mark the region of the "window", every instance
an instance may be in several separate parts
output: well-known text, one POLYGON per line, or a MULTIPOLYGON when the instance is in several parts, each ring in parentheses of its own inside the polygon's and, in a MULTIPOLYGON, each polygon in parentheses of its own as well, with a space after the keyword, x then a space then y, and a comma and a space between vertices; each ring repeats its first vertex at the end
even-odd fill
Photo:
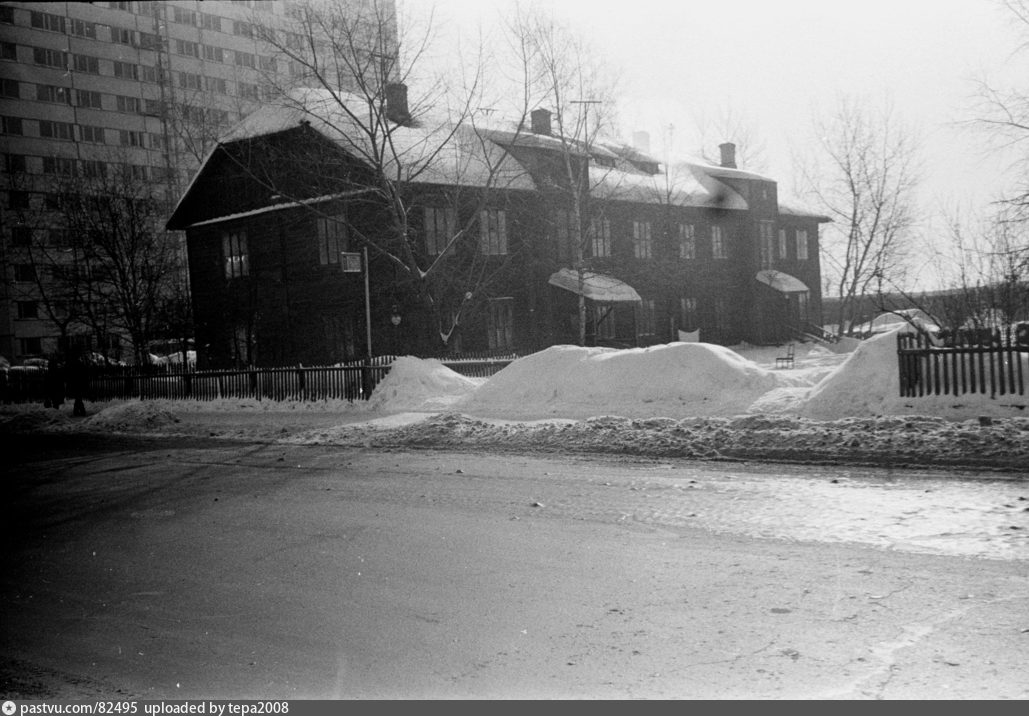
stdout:
POLYGON ((758 221, 758 228, 760 269, 771 269, 774 265, 773 222, 769 221, 758 221))
POLYGON ((11 209, 29 209, 31 206, 31 195, 29 192, 20 190, 12 190, 8 192, 8 207, 11 209))
POLYGON ((808 237, 807 231, 798 229, 796 232, 796 242, 797 260, 808 260, 809 256, 808 237))
POLYGON ((145 105, 144 114, 152 116, 159 116, 163 113, 164 105, 160 100, 152 99, 145 99, 145 105))
POLYGON ((91 39, 96 39, 96 23, 84 21, 83 20, 71 19, 70 21, 71 33, 74 35, 91 39))
POLYGON ((251 53, 239 51, 234 51, 234 62, 236 66, 241 66, 255 69, 256 65, 255 55, 251 53))
POLYGON ((61 157, 54 157, 43 157, 43 173, 46 174, 72 176, 76 175, 76 163, 74 159, 61 157))
POLYGON ((146 82, 153 83, 164 82, 168 74, 164 68, 151 66, 143 66, 143 77, 146 82))
POLYGON ((42 102, 55 102, 61 104, 71 104, 71 90, 67 87, 60 87, 50 84, 36 84, 36 99, 42 102))
POLYGON ((48 240, 50 245, 57 248, 71 248, 71 233, 68 229, 58 228, 53 228, 48 231, 48 240))
POLYGON ((98 58, 89 56, 77 54, 73 56, 73 63, 75 71, 91 74, 100 74, 99 69, 99 62, 98 58))
POLYGON ((38 48, 33 48, 33 56, 35 64, 62 69, 67 69, 68 65, 67 57, 67 53, 57 50, 38 48))
POLYGON ((207 91, 217 93, 224 94, 228 94, 227 83, 225 79, 207 76, 205 79, 205 86, 207 91))
POLYGON ((11 60, 17 60, 17 49, 15 43, 4 42, 0 42, 0 59, 11 60))
POLYGON ((554 234, 554 239, 558 261, 563 262, 567 262, 573 260, 574 255, 573 248, 573 243, 577 238, 573 229, 573 220, 570 212, 561 210, 554 211, 554 224, 553 228, 554 234))
POLYGON ((232 31, 234 35, 246 37, 252 37, 253 33, 251 24, 243 21, 233 21, 233 27, 232 31))
POLYGON ((652 238, 651 223, 648 221, 641 221, 633 220, 633 234, 634 254, 637 259, 648 259, 652 258, 652 238))
POLYGON ((110 9, 126 11, 127 12, 132 12, 131 6, 131 2, 109 2, 108 6, 110 9))
POLYGON ((651 336, 655 334, 655 323, 656 305, 654 299, 644 299, 637 305, 638 319, 638 334, 645 336, 651 336))
POLYGON ((167 138, 165 135, 154 133, 149 133, 149 145, 151 149, 156 149, 161 150, 166 149, 168 145, 167 138))
POLYGON ((155 51, 161 49, 163 44, 160 36, 152 33, 140 32, 139 35, 139 47, 146 50, 155 51))
POLYGON ((74 140, 74 125, 70 123, 47 120, 40 120, 39 123, 40 136, 46 138, 66 140, 74 140))
POLYGON ((257 84, 242 82, 237 83, 239 96, 245 99, 255 100, 259 100, 259 88, 257 84))
POLYGON ((679 257, 683 259, 696 259, 696 254, 695 226, 693 224, 679 223, 678 228, 679 257))
POLYGON ((203 79, 200 74, 181 72, 179 74, 179 84, 180 88, 200 91, 202 87, 203 79))
POLYGON ((0 118, 0 130, 3 134, 18 135, 23 135, 23 125, 22 118, 16 117, 5 117, 0 118))
POLYGON ((242 277, 249 275, 248 251, 247 246, 247 237, 244 231, 223 233, 222 238, 225 277, 229 279, 242 277))
POLYGON ((205 13, 201 13, 201 26, 203 29, 221 32, 221 17, 205 13))
POLYGON ((65 32, 65 17, 48 13, 38 12, 33 11, 31 14, 31 26, 34 28, 63 33, 65 32))
POLYGON ((76 102, 77 106, 85 108, 102 109, 101 92, 78 90, 76 92, 76 102))
POLYGON ((0 81, 0 96, 7 98, 11 98, 16 99, 20 98, 20 88, 17 80, 2 78, 0 81))
POLYGON ((712 254, 713 258, 718 259, 724 259, 728 258, 727 250, 724 239, 724 233, 722 227, 714 224, 711 228, 712 254))
POLYGON ((0 6, 0 23, 14 24, 14 18, 13 7, 7 6, 0 6))
POLYGON ((38 303, 35 301, 17 301, 17 317, 20 319, 34 319, 38 318, 38 303))
POLYGON ((200 54, 199 43, 179 39, 175 39, 175 52, 180 55, 199 58, 200 54))
POLYGON ((91 143, 102 144, 106 141, 104 128, 99 126, 94 126, 82 125, 80 128, 80 137, 82 142, 91 143))
POLYGON ((12 227, 11 236, 12 245, 17 246, 30 246, 33 241, 34 233, 31 228, 22 226, 12 227))
POLYGON ((224 62, 224 50, 220 47, 209 45, 203 45, 203 55, 205 60, 222 63, 224 62))
POLYGON ((783 227, 778 230, 778 254, 780 259, 787 259, 787 236, 786 231, 783 227))
POLYGON ((197 25, 197 13, 191 10, 184 9, 177 6, 172 6, 173 14, 172 18, 173 22, 181 24, 193 25, 197 25))
POLYGON ((431 256, 435 256, 444 253, 450 240, 454 235, 456 223, 456 211, 452 208, 426 207, 423 212, 426 253, 431 256))
POLYGON ((26 156, 19 154, 3 154, 5 171, 9 174, 25 173, 27 168, 26 163, 26 156))
POLYGON ((506 226, 506 211, 491 209, 480 212, 480 245, 481 253, 485 255, 506 255, 508 251, 508 244, 506 226))
POLYGON ((140 99, 137 97, 131 97, 118 95, 116 98, 116 107, 118 112, 133 113, 140 113, 141 105, 140 99))
POLYGON ((114 61, 114 76, 117 78, 139 80, 138 66, 134 64, 117 61, 114 61))
POLYGON ((145 138, 145 133, 141 131, 123 130, 119 130, 119 137, 121 146, 142 147, 144 146, 145 138))
POLYGON ((163 18, 164 3, 151 0, 144 0, 137 3, 137 10, 138 14, 158 18, 163 18))
POLYGON ((286 32, 285 44, 288 49, 297 50, 303 49, 304 45, 304 40, 302 35, 294 32, 286 32))
POLYGON ((260 69, 264 71, 275 72, 277 71, 277 63, 276 58, 267 56, 260 56, 258 57, 260 69))
MULTIPOLYGON (((126 164, 125 167, 129 175, 133 180, 146 181, 150 179, 150 167, 146 165, 132 164, 126 164)), ((99 161, 97 164, 103 165, 99 161)))
POLYGON ((488 333, 488 348, 493 350, 510 348, 513 344, 513 298, 499 298, 489 300, 488 333))
POLYGON ((39 337, 31 337, 29 338, 18 338, 21 352, 22 355, 37 355, 42 354, 42 339, 39 337))
POLYGON ((15 282, 31 283, 37 281, 37 274, 35 266, 31 264, 14 264, 14 278, 15 282))
POLYGON ((698 322, 697 319, 697 299, 694 297, 681 297, 679 300, 679 328, 686 331, 692 331, 697 329, 698 322))
POLYGON ((319 256, 319 264, 324 265, 338 265, 341 260, 341 253, 346 251, 348 245, 347 234, 347 229, 344 216, 340 215, 332 217, 318 218, 317 225, 319 256))
POLYGON ((593 257, 609 257, 611 254, 611 231, 610 222, 607 218, 594 217, 591 222, 590 233, 590 239, 592 254, 593 257))
POLYGON ((113 43, 134 46, 136 45, 134 31, 129 29, 114 27, 110 27, 111 35, 111 40, 113 43))

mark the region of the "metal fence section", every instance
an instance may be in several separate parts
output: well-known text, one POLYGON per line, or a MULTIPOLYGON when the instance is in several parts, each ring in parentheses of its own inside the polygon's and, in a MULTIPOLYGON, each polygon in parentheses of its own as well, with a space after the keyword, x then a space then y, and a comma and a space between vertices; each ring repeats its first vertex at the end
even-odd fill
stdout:
POLYGON ((977 393, 990 396, 1025 395, 1025 377, 1029 370, 1029 324, 1019 324, 1016 328, 965 330, 932 336, 921 333, 902 333, 897 335, 900 390, 901 397, 917 397, 929 395, 960 395, 968 393, 977 393))
MULTIPOLYGON (((193 370, 177 366, 91 366, 85 399, 92 402, 120 399, 162 399, 211 400, 233 398, 279 401, 368 400, 376 386, 390 371, 396 356, 377 356, 373 358, 339 365, 254 368, 235 370, 193 370)), ((6 382, 2 386, 2 401, 8 403, 42 402, 45 398, 47 368, 38 367, 14 367, 5 373, 6 382)), ((516 359, 517 355, 461 354, 438 359, 447 367, 465 376, 485 378, 491 376, 516 359)))

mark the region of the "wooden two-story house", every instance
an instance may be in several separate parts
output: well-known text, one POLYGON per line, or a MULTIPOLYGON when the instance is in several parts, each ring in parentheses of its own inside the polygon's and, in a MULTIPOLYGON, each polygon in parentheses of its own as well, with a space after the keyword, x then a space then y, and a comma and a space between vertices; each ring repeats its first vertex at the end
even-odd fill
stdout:
POLYGON ((404 87, 391 87, 380 109, 357 97, 304 90, 292 105, 268 106, 250 115, 209 154, 170 218, 169 228, 186 230, 199 361, 205 366, 322 364, 386 353, 431 355, 459 351, 502 350, 529 352, 563 342, 635 347, 684 339, 720 343, 780 343, 820 322, 819 225, 826 217, 779 203, 776 181, 735 167, 733 145, 723 145, 721 166, 688 160, 664 164, 632 147, 597 139, 589 144, 553 135, 549 112, 537 109, 530 124, 453 125, 444 120, 408 115, 404 87))

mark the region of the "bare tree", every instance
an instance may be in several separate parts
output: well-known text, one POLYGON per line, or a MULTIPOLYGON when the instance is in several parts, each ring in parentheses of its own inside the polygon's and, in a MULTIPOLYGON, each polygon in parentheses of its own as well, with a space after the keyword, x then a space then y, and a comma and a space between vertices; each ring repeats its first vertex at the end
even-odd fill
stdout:
MULTIPOLYGON (((547 178, 545 189, 553 206, 567 207, 570 211, 566 221, 562 210, 553 215, 560 224, 552 228, 560 243, 566 243, 570 255, 565 257, 578 275, 578 340, 580 345, 585 344, 587 316, 584 294, 584 281, 593 226, 589 206, 591 154, 598 151, 599 139, 614 128, 616 74, 602 63, 586 42, 569 28, 537 10, 527 11, 518 8, 508 24, 511 51, 522 73, 520 79, 523 117, 533 108, 546 108, 554 120, 557 162, 547 178)), ((605 149, 601 151, 614 160, 616 155, 605 149)))
POLYGON ((842 98, 830 118, 816 121, 816 131, 820 141, 820 157, 810 159, 799 168, 804 193, 821 207, 833 221, 824 234, 821 245, 827 293, 839 296, 838 331, 841 336, 854 321, 858 298, 904 288, 908 254, 917 214, 915 195, 919 177, 919 149, 914 132, 897 119, 889 105, 877 110, 853 98, 842 98))
MULTIPOLYGON (((432 49, 432 18, 421 24, 404 22, 394 14, 395 3, 383 0, 354 4, 303 2, 292 4, 287 31, 263 27, 255 14, 256 34, 276 51, 287 72, 267 75, 266 86, 277 90, 273 102, 307 116, 309 124, 328 134, 344 154, 343 158, 316 151, 304 159, 308 186, 284 182, 242 155, 236 157, 271 194, 298 201, 318 193, 347 193, 350 201, 383 212, 387 222, 374 232, 363 231, 361 222, 349 222, 350 231, 376 258, 394 266, 397 288, 411 287, 431 317, 433 347, 448 347, 470 306, 480 306, 497 271, 503 270, 504 259, 478 250, 489 228, 483 225, 483 213, 495 191, 517 181, 520 173, 508 153, 483 127, 479 59, 472 59, 465 84, 454 86, 446 76, 426 77, 423 60, 432 49), (425 211, 446 208, 436 227, 432 250, 426 250, 425 211)), ((322 211, 317 204, 308 203, 312 211, 322 211)))
POLYGON ((721 158, 712 152, 721 144, 727 142, 733 143, 736 148, 736 158, 742 168, 759 173, 767 171, 767 144, 750 118, 729 106, 710 109, 701 109, 695 112, 694 117, 699 139, 699 148, 696 154, 709 163, 717 165, 721 158))

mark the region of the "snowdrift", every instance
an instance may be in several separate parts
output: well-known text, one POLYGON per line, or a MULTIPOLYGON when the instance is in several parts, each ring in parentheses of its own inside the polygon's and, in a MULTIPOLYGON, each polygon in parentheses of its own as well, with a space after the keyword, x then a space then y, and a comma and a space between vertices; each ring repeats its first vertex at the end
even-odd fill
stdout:
POLYGON ((368 403, 368 409, 378 411, 424 411, 431 412, 449 409, 459 400, 474 392, 483 381, 463 376, 448 368, 439 361, 431 359, 420 359, 404 356, 394 361, 388 374, 374 389, 368 403))
POLYGON ((672 343, 645 348, 622 350, 568 346, 556 346, 517 360, 488 380, 466 399, 455 404, 454 408, 475 416, 517 419, 533 419, 553 417, 578 419, 601 415, 648 417, 724 416, 742 413, 760 396, 777 387, 795 384, 787 375, 763 368, 725 347, 703 343, 672 343))

